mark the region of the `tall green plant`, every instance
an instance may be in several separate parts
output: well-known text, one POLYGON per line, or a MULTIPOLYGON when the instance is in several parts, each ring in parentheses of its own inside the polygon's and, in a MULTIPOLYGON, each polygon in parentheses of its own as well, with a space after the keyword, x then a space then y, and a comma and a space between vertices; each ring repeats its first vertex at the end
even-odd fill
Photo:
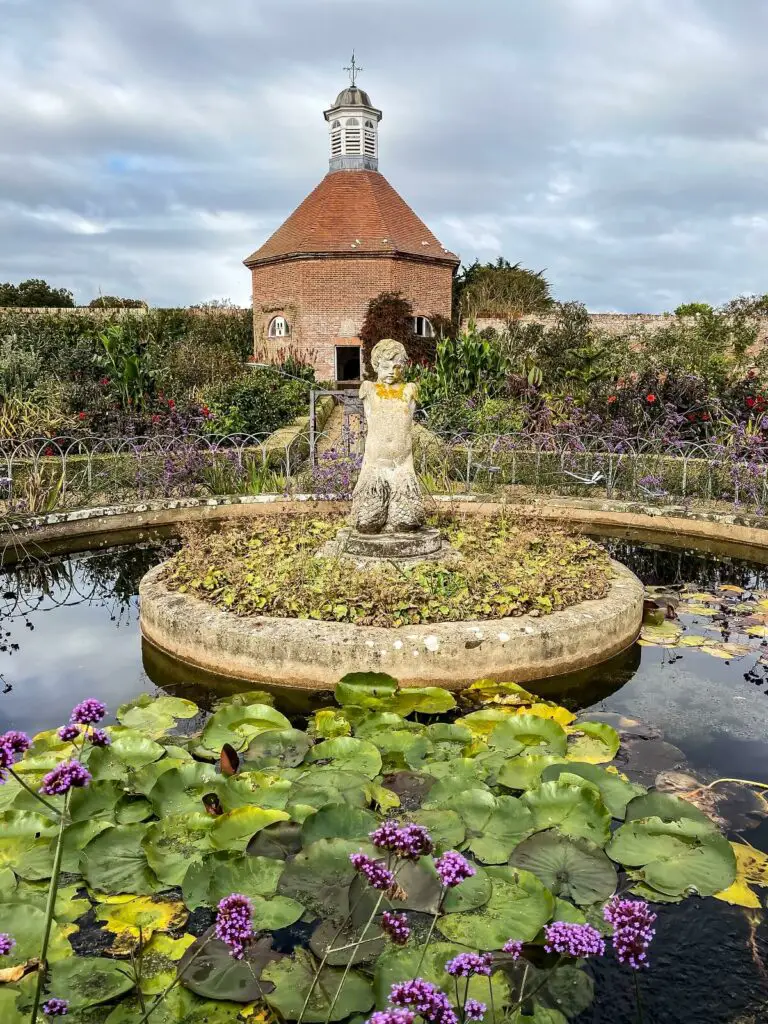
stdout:
POLYGON ((103 352, 95 358, 97 362, 106 371, 124 410, 142 410, 153 387, 157 371, 151 367, 150 358, 145 347, 136 345, 121 324, 112 324, 99 334, 99 339, 103 347, 103 352))

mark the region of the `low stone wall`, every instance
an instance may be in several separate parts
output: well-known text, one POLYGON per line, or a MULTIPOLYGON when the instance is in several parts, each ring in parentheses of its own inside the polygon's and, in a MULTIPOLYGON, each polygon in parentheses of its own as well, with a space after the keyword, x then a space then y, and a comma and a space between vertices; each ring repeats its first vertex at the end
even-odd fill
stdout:
POLYGON ((144 576, 140 584, 141 632, 150 643, 177 659, 216 674, 252 682, 269 682, 312 690, 331 690, 340 677, 353 672, 385 672, 395 677, 401 686, 437 685, 456 690, 480 678, 527 683, 594 666, 623 651, 636 640, 642 620, 644 587, 631 571, 616 561, 612 563, 614 578, 606 598, 586 601, 547 616, 527 616, 390 628, 261 616, 243 618, 216 608, 195 597, 169 590, 164 581, 165 565, 157 566, 144 576))

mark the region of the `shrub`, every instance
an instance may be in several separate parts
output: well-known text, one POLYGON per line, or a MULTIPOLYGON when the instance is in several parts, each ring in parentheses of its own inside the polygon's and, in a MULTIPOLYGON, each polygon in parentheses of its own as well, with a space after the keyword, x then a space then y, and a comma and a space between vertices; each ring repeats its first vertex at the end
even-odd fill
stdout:
POLYGON ((370 358, 371 352, 375 344, 384 338, 392 338, 403 343, 410 359, 420 363, 434 345, 432 339, 416 338, 413 332, 413 310, 410 302, 399 292, 383 292, 369 302, 360 333, 364 371, 369 376, 372 372, 370 358))
POLYGON ((221 436, 236 433, 256 434, 269 433, 290 422, 299 414, 306 412, 310 387, 308 383, 283 376, 278 368, 256 367, 234 379, 207 390, 204 394, 205 402, 210 411, 209 430, 221 436))

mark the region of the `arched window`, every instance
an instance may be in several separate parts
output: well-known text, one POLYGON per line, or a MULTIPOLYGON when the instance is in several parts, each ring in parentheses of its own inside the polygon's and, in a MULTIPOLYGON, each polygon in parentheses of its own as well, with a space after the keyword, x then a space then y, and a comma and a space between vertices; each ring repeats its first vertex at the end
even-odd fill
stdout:
POLYGON ((352 117, 346 119, 345 136, 345 152, 349 154, 359 154, 361 151, 361 130, 358 118, 352 117))
POLYGON ((415 316, 413 319, 413 326, 414 334, 420 337, 430 338, 433 337, 434 331, 430 320, 424 316, 415 316))
POLYGON ((271 338, 287 337, 290 333, 290 327, 284 316, 279 315, 276 316, 270 321, 268 329, 268 336, 271 338))

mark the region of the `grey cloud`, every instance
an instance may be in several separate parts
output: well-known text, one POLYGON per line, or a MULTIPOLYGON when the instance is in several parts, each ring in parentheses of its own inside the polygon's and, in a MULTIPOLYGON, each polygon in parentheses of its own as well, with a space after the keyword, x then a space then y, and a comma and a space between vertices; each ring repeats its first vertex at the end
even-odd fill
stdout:
POLYGON ((382 110, 381 169, 448 246, 468 260, 503 255, 548 272, 558 298, 579 298, 595 309, 654 310, 688 299, 720 301, 740 292, 768 290, 768 202, 765 185, 768 156, 768 75, 761 47, 768 28, 768 7, 760 0, 726 4, 715 0, 548 0, 519 5, 498 0, 311 0, 109 0, 0 0, 0 280, 40 275, 73 288, 81 302, 101 291, 141 295, 156 304, 188 303, 219 294, 248 302, 248 275, 240 263, 290 212, 326 171, 326 136, 322 112, 346 80, 341 68, 354 44, 366 69, 362 81, 382 110))

